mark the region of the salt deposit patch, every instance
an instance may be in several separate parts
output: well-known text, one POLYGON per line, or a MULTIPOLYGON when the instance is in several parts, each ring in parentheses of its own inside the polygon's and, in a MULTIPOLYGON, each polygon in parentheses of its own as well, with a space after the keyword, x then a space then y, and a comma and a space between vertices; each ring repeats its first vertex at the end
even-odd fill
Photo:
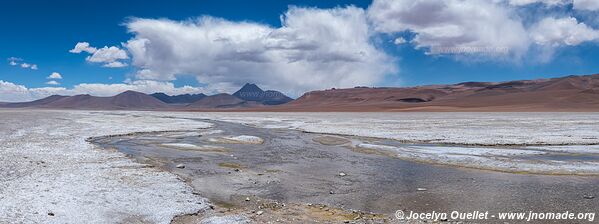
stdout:
POLYGON ((293 129, 316 133, 329 134, 350 135, 391 139, 407 142, 445 144, 494 145, 576 145, 599 144, 599 113, 421 113, 405 113, 400 113, 222 113, 178 114, 173 116, 182 117, 191 116, 206 119, 218 120, 250 125, 266 128, 280 128, 293 129))
POLYGON ((228 216, 214 216, 204 219, 199 223, 204 224, 248 224, 252 222, 245 216, 241 215, 230 215, 228 216))
POLYGON ((239 135, 241 136, 232 136, 220 137, 212 138, 208 139, 210 142, 228 144, 261 144, 265 141, 261 138, 256 136, 243 135, 239 135))
POLYGON ((206 131, 200 132, 200 135, 209 135, 220 134, 224 132, 225 131, 219 130, 208 130, 210 131, 206 131))
POLYGON ((396 156, 402 159, 465 167, 510 172, 523 172, 543 174, 565 174, 588 175, 599 175, 599 163, 594 161, 573 161, 539 160, 532 157, 528 159, 524 156, 546 155, 548 152, 530 149, 511 149, 489 148, 453 147, 429 146, 412 146, 400 147, 374 144, 360 143, 355 147, 370 149, 388 151, 397 153, 396 156))
POLYGON ((225 148, 220 146, 204 145, 200 145, 185 143, 162 143, 164 144, 160 144, 160 146, 184 150, 195 150, 200 151, 219 152, 225 152, 228 150, 225 148))
POLYGON ((599 145, 574 145, 572 146, 533 146, 527 147, 525 148, 531 149, 548 151, 555 152, 571 153, 588 154, 599 154, 599 145))

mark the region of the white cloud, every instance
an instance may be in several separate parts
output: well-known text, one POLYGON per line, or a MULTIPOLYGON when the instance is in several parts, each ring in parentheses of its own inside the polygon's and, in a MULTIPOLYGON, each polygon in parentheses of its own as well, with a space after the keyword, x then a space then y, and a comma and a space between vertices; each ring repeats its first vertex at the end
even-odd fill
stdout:
POLYGON ((599 30, 594 30, 583 23, 579 23, 576 18, 571 17, 567 18, 545 18, 535 25, 531 30, 531 37, 538 45, 546 45, 556 47, 564 45, 574 46, 587 41, 595 41, 599 40, 599 30))
POLYGON ((407 42, 403 37, 399 37, 394 40, 394 44, 399 45, 403 44, 407 42))
MULTIPOLYGON (((418 48, 423 48, 430 54, 454 55, 457 59, 462 55, 483 55, 493 59, 513 58, 518 59, 525 55, 530 55, 529 49, 543 49, 543 55, 536 55, 531 57, 541 56, 541 61, 549 61, 558 46, 574 46, 585 42, 597 40, 597 31, 572 17, 559 19, 549 17, 545 18, 540 14, 522 16, 518 11, 518 7, 534 3, 540 3, 550 6, 564 7, 573 4, 575 8, 593 9, 593 4, 599 4, 598 0, 570 0, 448 0, 444 1, 432 0, 374 0, 368 11, 368 15, 375 30, 392 35, 398 35, 403 32, 411 32, 415 34, 415 38, 411 42, 418 48)), ((540 9, 546 11, 552 9, 540 9)))
POLYGON ((599 1, 597 0, 574 0, 574 9, 581 10, 586 10, 595 11, 599 10, 599 1))
POLYGON ((32 99, 30 90, 24 86, 15 84, 10 82, 7 82, 0 80, 0 102, 15 102, 23 100, 28 100, 32 99))
POLYGON ((572 0, 509 0, 510 5, 521 6, 532 4, 535 3, 542 3, 551 6, 559 5, 563 5, 568 4, 572 2, 572 0))
POLYGON ((592 11, 599 10, 599 1, 597 0, 509 0, 510 5, 521 6, 532 4, 535 3, 542 3, 549 6, 564 6, 572 4, 574 9, 577 10, 587 10, 592 11))
POLYGON ((51 85, 60 85, 60 83, 54 80, 52 80, 47 82, 46 83, 46 84, 51 85))
POLYGON ((115 62, 118 60, 122 60, 127 59, 129 58, 126 52, 126 51, 114 46, 108 47, 104 47, 99 49, 94 53, 90 56, 89 56, 85 59, 90 62, 103 63, 110 63, 115 62))
POLYGON ((13 57, 11 57, 7 59, 9 61, 9 65, 13 66, 17 66, 18 65, 22 68, 36 70, 38 70, 38 66, 36 64, 32 64, 24 62, 22 61, 25 61, 21 58, 13 57))
MULTIPOLYGON (((53 95, 67 95, 88 94, 96 96, 111 96, 130 90, 141 92, 149 94, 157 92, 163 92, 172 95, 176 95, 190 93, 199 93, 204 92, 204 89, 190 86, 176 87, 170 82, 165 82, 145 80, 140 80, 127 83, 113 84, 100 84, 96 83, 92 84, 83 83, 75 86, 69 89, 61 87, 28 88, 22 85, 18 85, 13 83, 0 80, 0 102, 20 102, 36 100, 53 95)), ((59 83, 53 80, 46 83, 50 85, 58 85, 59 83)))
POLYGON ((363 9, 352 7, 329 9, 299 8, 291 7, 281 18, 282 27, 274 28, 263 24, 247 22, 234 22, 212 17, 202 17, 194 21, 180 21, 147 19, 133 19, 127 24, 128 30, 136 36, 125 44, 132 57, 132 65, 139 68, 137 79, 173 80, 177 74, 187 74, 196 76, 201 83, 207 83, 210 89, 225 89, 236 88, 246 82, 260 83, 263 87, 282 90, 288 93, 299 93, 308 90, 336 87, 352 87, 356 85, 372 85, 382 80, 385 74, 395 73, 397 69, 392 58, 372 44, 371 38, 374 34, 369 26, 363 9))
POLYGON ((60 73, 56 72, 52 72, 47 78, 48 79, 62 79, 62 77, 60 73))
POLYGON ((78 42, 74 48, 68 51, 71 53, 77 53, 86 52, 92 54, 96 52, 98 50, 94 47, 91 47, 89 43, 87 42, 78 42))
POLYGON ((509 9, 492 1, 480 0, 449 0, 445 1, 431 0, 375 0, 368 10, 368 14, 373 23, 375 30, 386 33, 396 33, 408 31, 417 34, 411 42, 416 44, 416 48, 425 48, 429 54, 467 54, 474 53, 495 56, 504 56, 508 54, 521 55, 527 51, 529 43, 526 31, 521 22, 513 17, 509 9))
POLYGON ((123 60, 130 59, 126 51, 118 47, 114 46, 106 46, 102 48, 98 49, 90 46, 89 42, 78 42, 74 48, 68 51, 72 53, 77 53, 86 52, 92 55, 86 57, 86 61, 94 63, 102 63, 104 67, 114 68, 118 68, 127 66, 127 63, 120 61, 123 60))
POLYGON ((127 65, 128 64, 118 61, 114 61, 103 65, 103 67, 115 68, 126 67, 127 65))
POLYGON ((14 66, 20 65, 19 64, 18 62, 23 61, 23 59, 15 57, 11 57, 6 60, 9 61, 9 65, 14 66))

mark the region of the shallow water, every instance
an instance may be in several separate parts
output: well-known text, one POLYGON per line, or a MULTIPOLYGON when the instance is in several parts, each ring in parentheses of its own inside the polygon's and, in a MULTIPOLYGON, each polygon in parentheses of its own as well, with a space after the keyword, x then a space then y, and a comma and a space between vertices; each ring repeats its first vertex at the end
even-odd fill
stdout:
MULTIPOLYGON (((367 153, 353 150, 349 145, 323 145, 312 140, 321 135, 283 129, 263 129, 223 122, 209 121, 215 124, 214 130, 223 130, 223 133, 198 136, 190 135, 181 137, 181 133, 154 133, 95 139, 96 143, 104 147, 117 149, 143 162, 152 163, 181 176, 201 194, 211 200, 239 205, 247 195, 289 203, 320 203, 343 208, 388 214, 392 214, 399 209, 407 211, 473 211, 511 212, 537 210, 544 211, 561 211, 567 207, 569 211, 594 212, 599 206, 599 201, 595 199, 584 199, 585 195, 599 195, 599 176, 561 176, 518 174, 488 171, 406 161, 385 154, 367 153), (212 137, 246 135, 257 136, 265 140, 264 144, 255 145, 245 144, 218 144, 207 140, 212 137), (226 148, 225 152, 190 150, 160 145, 167 143, 179 143, 220 146, 226 148), (185 169, 174 168, 178 164, 185 164, 185 169), (348 175, 340 177, 340 171, 348 175), (417 188, 427 188, 418 192, 417 188)), ((389 140, 351 137, 354 142, 366 142, 403 147, 414 146, 389 140)), ((555 159, 568 162, 578 155, 558 156, 552 154, 523 158, 534 160, 555 159)), ((418 144, 427 147, 447 147, 442 145, 418 144)), ((592 161, 596 161, 596 157, 583 157, 592 161)))

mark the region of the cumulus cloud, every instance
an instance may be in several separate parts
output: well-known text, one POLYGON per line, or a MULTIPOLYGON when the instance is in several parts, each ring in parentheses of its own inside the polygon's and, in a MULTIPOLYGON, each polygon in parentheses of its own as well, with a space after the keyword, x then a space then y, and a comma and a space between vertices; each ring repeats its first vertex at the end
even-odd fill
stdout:
POLYGON ((351 7, 327 9, 303 8, 291 7, 281 18, 282 27, 273 27, 259 23, 245 22, 235 22, 207 16, 191 21, 180 21, 148 19, 133 19, 125 25, 134 36, 125 45, 132 57, 132 64, 138 68, 137 79, 172 80, 178 74, 188 74, 196 76, 199 82, 207 84, 209 89, 231 90, 247 82, 258 83, 267 88, 273 88, 298 93, 308 90, 336 87, 352 87, 356 85, 372 85, 382 80, 384 76, 397 71, 392 58, 374 45, 371 40, 374 34, 370 28, 363 9, 351 7))
MULTIPOLYGON (((67 95, 88 94, 96 96, 111 96, 130 90, 141 92, 149 94, 157 92, 163 92, 172 95, 176 95, 190 93, 200 93, 205 91, 205 89, 189 86, 175 87, 173 83, 147 80, 139 80, 126 83, 112 84, 104 84, 94 83, 90 84, 86 83, 78 84, 72 88, 56 87, 30 88, 23 85, 18 85, 13 83, 0 80, 0 102, 20 102, 36 100, 53 95, 67 95)), ((50 85, 58 85, 59 83, 53 80, 46 83, 50 85)))
MULTIPOLYGON (((22 63, 20 65, 21 68, 31 69, 34 70, 38 70, 38 66, 36 64, 22 63)), ((12 63, 11 64, 12 66, 12 63)))
POLYGON ((527 51, 529 44, 526 31, 521 22, 513 16, 508 8, 492 1, 482 0, 449 0, 445 1, 431 0, 375 0, 367 11, 376 31, 387 33, 412 32, 416 35, 412 41, 417 47, 427 49, 428 54, 448 54, 479 53, 500 56, 510 54, 520 55, 527 51))
POLYGON ((586 10, 595 11, 599 10, 599 1, 597 0, 574 0, 574 9, 581 10, 586 10))
POLYGON ((394 40, 394 44, 399 45, 403 44, 407 42, 403 37, 399 37, 394 40))
POLYGON ((110 62, 103 65, 103 67, 114 68, 126 67, 127 65, 128 64, 118 61, 112 61, 114 62, 110 62))
POLYGON ((536 3, 540 3, 544 4, 548 6, 564 6, 572 4, 574 9, 577 10, 587 10, 592 11, 599 10, 599 1, 597 0, 509 0, 510 5, 522 6, 531 4, 536 3))
POLYGON ((85 59, 90 62, 101 63, 106 63, 105 66, 112 65, 114 68, 116 64, 117 66, 118 67, 122 67, 126 65, 126 64, 116 60, 122 60, 127 59, 129 58, 127 54, 124 50, 114 46, 108 47, 104 47, 99 49, 94 53, 90 56, 89 56, 85 59))
POLYGON ((68 51, 71 53, 77 53, 86 52, 90 54, 92 54, 96 52, 98 50, 94 47, 91 47, 89 43, 87 42, 78 42, 74 48, 68 51))
POLYGON ((23 59, 15 57, 11 57, 6 60, 9 62, 9 65, 14 66, 20 65, 18 64, 20 63, 18 62, 23 61, 23 59))
POLYGON ((27 100, 32 99, 31 96, 29 89, 24 86, 15 84, 10 82, 7 82, 0 80, 0 102, 17 102, 23 100, 27 100))
POLYGON ((60 83, 54 80, 52 80, 45 83, 48 85, 60 85, 60 83))
POLYGON ((127 66, 127 63, 123 62, 122 60, 130 59, 126 51, 118 47, 114 46, 99 48, 92 47, 88 42, 78 42, 74 48, 68 51, 74 53, 80 53, 85 52, 91 54, 90 56, 86 57, 86 61, 94 63, 102 63, 104 67, 114 68, 118 68, 127 66))
POLYGON ((594 30, 583 23, 579 23, 576 18, 569 17, 567 18, 545 18, 537 24, 531 29, 531 37, 537 44, 555 46, 567 45, 571 46, 578 45, 583 42, 590 41, 595 41, 599 40, 599 30, 594 30))
POLYGON ((572 0, 509 0, 509 3, 512 5, 520 6, 527 5, 535 3, 542 3, 551 6, 559 5, 563 5, 568 4, 572 2, 572 0))
POLYGON ((47 78, 48 79, 62 79, 62 75, 61 74, 57 72, 54 72, 50 74, 47 78))

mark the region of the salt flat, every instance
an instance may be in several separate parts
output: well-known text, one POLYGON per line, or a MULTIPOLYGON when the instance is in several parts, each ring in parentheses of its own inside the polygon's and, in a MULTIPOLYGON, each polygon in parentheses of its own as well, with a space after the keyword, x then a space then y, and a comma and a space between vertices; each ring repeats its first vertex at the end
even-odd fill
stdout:
MULTIPOLYGON (((227 121, 265 128, 286 128, 318 133, 350 135, 394 139, 402 142, 483 145, 539 145, 530 149, 594 152, 595 148, 582 149, 575 147, 546 148, 550 145, 574 145, 599 144, 599 113, 203 113, 161 112, 133 112, 113 111, 105 112, 83 111, 49 111, 1 110, 0 115, 0 223, 104 223, 133 222, 168 223, 176 215, 196 212, 206 207, 205 199, 192 193, 192 189, 175 175, 134 162, 115 150, 100 149, 85 141, 87 137, 145 132, 175 130, 201 132, 212 125, 203 119, 227 121)), ((465 153, 469 155, 488 154, 497 155, 503 152, 484 150, 477 154, 476 148, 470 148, 465 153)), ((430 152, 430 148, 414 148, 410 150, 430 152)), ((446 148, 444 153, 449 150, 461 150, 458 148, 446 148)), ((509 154, 515 151, 505 151, 509 154)))
POLYGON ((423 112, 409 113, 207 113, 203 112, 196 114, 189 114, 183 113, 172 116, 182 117, 189 116, 253 125, 266 128, 289 128, 318 133, 324 133, 386 138, 402 141, 411 142, 486 145, 566 145, 599 144, 599 113, 448 113, 438 112, 427 113, 423 112))
POLYGON ((192 194, 192 189, 186 185, 175 175, 135 163, 116 151, 98 149, 85 141, 87 137, 104 135, 125 134, 134 132, 158 131, 184 129, 188 130, 209 127, 207 123, 180 119, 139 116, 131 114, 119 115, 108 113, 102 113, 67 111, 19 111, 7 110, 0 113, 0 223, 111 223, 134 222, 167 223, 176 215, 196 212, 207 206, 203 198, 192 194))

